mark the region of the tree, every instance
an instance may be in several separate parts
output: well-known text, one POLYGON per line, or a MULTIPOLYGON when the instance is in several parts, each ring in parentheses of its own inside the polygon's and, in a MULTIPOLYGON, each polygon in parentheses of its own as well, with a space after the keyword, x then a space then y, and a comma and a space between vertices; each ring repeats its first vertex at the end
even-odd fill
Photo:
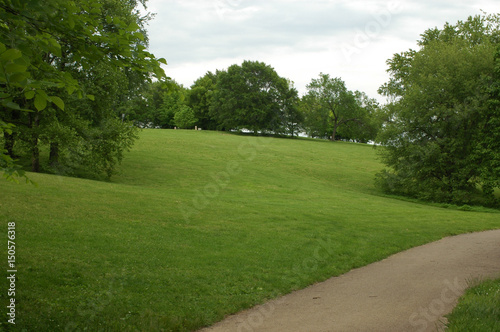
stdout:
POLYGON ((219 72, 218 70, 215 74, 211 72, 207 72, 204 76, 197 79, 191 87, 188 94, 187 101, 187 105, 193 109, 195 117, 198 119, 197 123, 198 127, 209 130, 216 130, 218 126, 218 122, 210 116, 210 108, 212 104, 212 99, 216 89, 217 79, 219 72))
POLYGON ((306 94, 302 96, 299 106, 300 111, 303 115, 304 121, 303 121, 305 130, 310 137, 317 138, 327 138, 331 137, 330 122, 330 116, 328 110, 325 108, 321 108, 318 101, 314 96, 309 94, 306 94))
POLYGON ((484 115, 485 125, 482 132, 483 136, 478 151, 478 158, 483 161, 482 165, 482 181, 483 191, 490 197, 494 195, 494 188, 500 188, 500 47, 498 45, 494 59, 495 65, 492 80, 485 85, 488 98, 486 111, 484 115))
POLYGON ((279 132, 283 126, 283 118, 281 114, 285 111, 284 107, 296 96, 296 91, 291 90, 286 79, 279 77, 273 68, 261 62, 244 61, 241 66, 237 65, 230 66, 227 71, 220 72, 218 78, 210 109, 210 116, 219 123, 219 129, 229 130, 245 128, 250 129, 255 133, 262 131, 279 132))
POLYGON ((499 201, 495 202, 494 193, 495 188, 500 188, 500 46, 497 46, 496 52, 494 58, 494 67, 491 79, 484 82, 485 92, 487 97, 486 104, 486 108, 483 115, 484 122, 484 126, 481 131, 481 136, 480 141, 475 151, 476 159, 481 161, 481 180, 482 190, 492 206, 499 201))
POLYGON ((284 87, 285 81, 281 80, 283 94, 282 92, 279 102, 281 111, 279 114, 279 119, 274 131, 277 134, 289 135, 293 138, 299 134, 299 132, 302 128, 303 120, 304 120, 303 113, 300 112, 299 106, 300 100, 298 96, 298 92, 293 85, 293 82, 286 80, 287 87, 284 87))
MULTIPOLYGON (((23 140, 29 147, 33 171, 40 171, 40 144, 50 145, 51 163, 57 164, 62 150, 67 149, 74 140, 85 140, 90 137, 89 132, 93 132, 116 117, 116 109, 126 98, 126 93, 133 91, 135 87, 155 76, 161 79, 164 75, 159 63, 165 63, 164 59, 157 59, 146 51, 147 41, 143 27, 148 18, 142 16, 135 8, 139 3, 134 0, 103 0, 71 1, 55 0, 48 2, 33 0, 22 1, 6 0, 0 6, 0 100, 5 110, 0 119, 3 123, 16 125, 4 132, 4 151, 13 159, 15 140, 23 140), (120 83, 124 83, 121 88, 125 93, 114 94, 120 83), (98 102, 90 104, 97 96, 98 102)), ((118 149, 130 145, 112 141, 122 139, 129 140, 134 135, 106 135, 101 135, 110 139, 105 143, 118 149)), ((115 149, 115 153, 101 153, 109 166, 115 163, 108 158, 117 158, 122 152, 115 149)), ((87 146, 93 151, 101 151, 95 146, 87 146)), ((130 132, 124 127, 125 132, 130 132)))
POLYGON ((302 99, 302 108, 306 118, 305 122, 309 135, 319 137, 330 136, 332 141, 336 141, 338 129, 352 122, 361 123, 362 113, 362 108, 357 106, 355 94, 347 89, 344 82, 339 78, 332 78, 327 74, 321 73, 318 79, 313 79, 307 87, 308 92, 302 99))
POLYGON ((367 143, 371 141, 375 141, 378 132, 382 126, 383 120, 383 115, 380 110, 380 105, 375 99, 369 98, 364 92, 356 91, 354 92, 356 105, 359 109, 356 113, 358 114, 358 119, 355 121, 351 121, 340 127, 337 132, 337 136, 343 140, 363 143, 367 143))
POLYGON ((495 91, 495 53, 499 39, 497 16, 484 17, 471 17, 465 22, 459 22, 453 26, 446 24, 443 30, 432 29, 423 33, 419 51, 412 50, 396 55, 388 61, 391 80, 380 88, 380 92, 392 98, 392 102, 387 107, 387 121, 377 140, 385 147, 381 151, 382 160, 390 169, 378 174, 378 182, 386 191, 441 202, 468 204, 477 202, 478 188, 483 188, 483 193, 490 203, 494 201, 493 188, 498 186, 499 164, 498 143, 493 143, 490 138, 498 138, 498 96, 495 91))
MULTIPOLYGON (((0 171, 2 171, 5 178, 9 180, 17 181, 17 178, 22 177, 26 177, 26 179, 29 183, 29 180, 26 176, 24 171, 20 166, 15 163, 15 159, 12 158, 12 152, 7 149, 0 147, 0 171)), ((0 120, 0 135, 4 134, 6 138, 13 135, 13 125, 0 120)))
POLYGON ((166 89, 162 90, 159 96, 161 99, 161 103, 156 108, 151 106, 148 108, 147 121, 151 123, 154 127, 164 128, 162 129, 170 128, 174 128, 176 124, 174 120, 175 114, 180 111, 185 104, 185 102, 187 91, 184 87, 173 80, 169 80, 166 89))
POLYGON ((188 129, 193 127, 198 120, 195 116, 194 112, 189 106, 183 105, 182 105, 179 111, 175 114, 174 119, 175 124, 180 128, 184 129, 188 129))

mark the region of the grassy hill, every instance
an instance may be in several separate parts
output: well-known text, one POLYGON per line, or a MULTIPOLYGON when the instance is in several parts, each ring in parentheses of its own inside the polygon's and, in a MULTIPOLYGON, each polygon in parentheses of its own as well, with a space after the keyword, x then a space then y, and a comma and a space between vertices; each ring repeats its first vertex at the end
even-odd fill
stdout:
MULTIPOLYGON (((227 315, 277 296, 383 258, 393 253, 450 235, 473 231, 500 228, 500 215, 496 212, 469 212, 426 205, 384 197, 373 186, 374 174, 382 168, 372 146, 344 143, 237 136, 224 133, 163 130, 144 130, 139 140, 123 162, 120 173, 110 183, 40 174, 29 174, 38 186, 0 182, 0 220, 16 223, 17 274, 16 293, 16 328, 32 331, 87 330, 190 331, 215 322, 227 315)), ((8 300, 6 292, 2 290, 0 297, 5 306, 8 300)), ((6 236, 2 236, 2 247, 7 245, 6 236)), ((9 289, 5 277, 3 289, 9 289)))

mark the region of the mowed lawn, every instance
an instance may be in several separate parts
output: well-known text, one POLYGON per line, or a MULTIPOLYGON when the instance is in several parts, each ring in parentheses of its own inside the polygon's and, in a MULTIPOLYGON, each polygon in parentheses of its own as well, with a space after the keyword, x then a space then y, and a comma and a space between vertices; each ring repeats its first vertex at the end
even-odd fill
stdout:
MULTIPOLYGON (((227 315, 313 283, 381 259, 396 252, 459 233, 500 228, 500 213, 493 211, 478 212, 431 206, 385 197, 374 186, 374 175, 383 168, 372 146, 348 143, 239 136, 220 132, 167 130, 144 130, 132 151, 126 155, 119 175, 106 182, 29 173, 38 186, 0 182, 0 215, 4 230, 1 245, 7 247, 7 222, 16 222, 16 260, 17 264, 16 301, 16 330, 41 331, 85 330, 92 331, 192 331, 222 319, 227 315)), ((8 286, 5 277, 0 299, 6 307, 8 286)), ((2 327, 9 330, 4 318, 2 327)))

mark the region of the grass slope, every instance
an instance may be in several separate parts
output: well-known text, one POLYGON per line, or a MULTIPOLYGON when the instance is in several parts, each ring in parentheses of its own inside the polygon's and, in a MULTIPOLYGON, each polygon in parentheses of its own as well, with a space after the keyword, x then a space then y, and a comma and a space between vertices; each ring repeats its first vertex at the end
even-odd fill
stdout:
MULTIPOLYGON (((373 186, 374 174, 382 169, 371 146, 343 143, 236 136, 215 132, 144 130, 140 139, 124 161, 121 174, 109 183, 39 174, 29 174, 39 187, 0 182, 0 216, 7 236, 7 221, 16 223, 17 268, 16 299, 17 307, 16 328, 32 331, 86 330, 97 331, 190 331, 215 322, 227 315, 277 296, 383 258, 393 253, 450 235, 500 227, 499 213, 469 212, 439 208, 380 196, 373 186)), ((7 291, 0 293, 1 303, 7 304, 7 291)), ((2 247, 7 245, 6 236, 2 236, 2 247)), ((5 277, 3 290, 8 288, 5 277)))

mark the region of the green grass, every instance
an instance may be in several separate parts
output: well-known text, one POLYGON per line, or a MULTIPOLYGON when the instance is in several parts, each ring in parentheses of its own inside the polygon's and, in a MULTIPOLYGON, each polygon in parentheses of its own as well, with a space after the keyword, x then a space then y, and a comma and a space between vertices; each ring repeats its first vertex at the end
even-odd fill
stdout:
MULTIPOLYGON (((277 296, 381 259, 399 251, 459 233, 500 228, 500 215, 496 212, 476 212, 447 209, 381 196, 374 186, 374 174, 382 168, 372 146, 321 141, 249 137, 202 131, 145 130, 122 164, 121 173, 109 182, 102 182, 40 174, 28 174, 39 186, 0 182, 0 217, 7 235, 7 221, 16 221, 17 270, 16 297, 17 304, 16 328, 37 331, 85 330, 93 331, 190 331, 213 323, 230 314, 277 296)), ((0 303, 8 303, 6 291, 0 291, 0 303)), ((2 237, 2 246, 6 246, 6 236, 2 237)))
POLYGON ((471 331, 493 332, 500 331, 500 279, 495 280, 488 280, 467 290, 465 294, 461 298, 459 303, 448 317, 449 321, 448 326, 448 331, 452 332, 471 331))

